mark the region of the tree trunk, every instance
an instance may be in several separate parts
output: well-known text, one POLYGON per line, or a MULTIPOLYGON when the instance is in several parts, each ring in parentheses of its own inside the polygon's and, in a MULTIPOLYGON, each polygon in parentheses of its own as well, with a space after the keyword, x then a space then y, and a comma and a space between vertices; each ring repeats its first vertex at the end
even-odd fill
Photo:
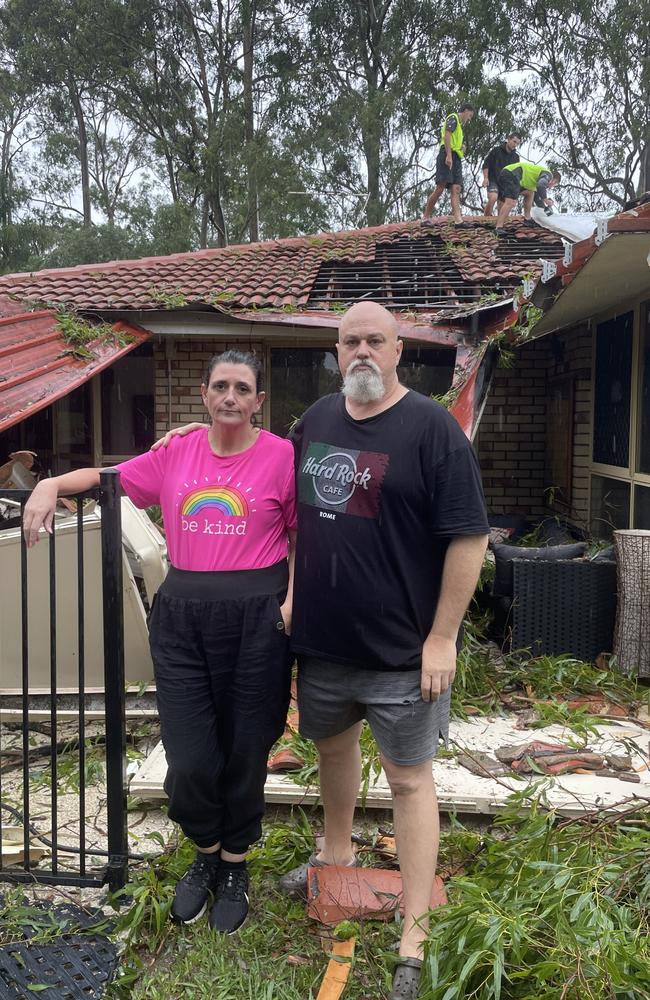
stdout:
POLYGON ((209 217, 209 205, 207 196, 203 193, 201 204, 200 244, 200 248, 203 249, 207 248, 207 233, 209 217))
POLYGON ((90 227, 92 223, 90 192, 90 180, 88 160, 88 141, 85 120, 79 94, 74 80, 68 75, 67 85, 69 94, 73 107, 77 124, 77 132, 79 148, 78 153, 82 194, 83 223, 84 227, 90 227))
POLYGON ((258 196, 256 166, 253 80, 255 24, 255 0, 242 0, 243 56, 244 67, 243 80, 244 128, 247 170, 248 208, 248 227, 251 242, 257 242, 259 238, 258 209, 258 196))
POLYGON ((368 183, 368 198, 366 210, 367 226, 374 226, 384 224, 384 212, 380 197, 380 151, 381 147, 380 138, 381 127, 378 115, 374 106, 376 102, 376 91, 373 97, 369 94, 367 119, 363 128, 363 143, 366 162, 368 183))
POLYGON ((647 192, 650 192, 650 138, 649 138, 642 149, 640 157, 639 186, 638 184, 637 196, 641 196, 647 192))

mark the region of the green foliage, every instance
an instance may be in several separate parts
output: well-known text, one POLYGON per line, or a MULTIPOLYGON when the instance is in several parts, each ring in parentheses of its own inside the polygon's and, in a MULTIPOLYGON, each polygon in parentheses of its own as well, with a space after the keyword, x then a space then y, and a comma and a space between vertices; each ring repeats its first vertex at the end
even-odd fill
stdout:
POLYGON ((187 303, 187 296, 183 291, 177 288, 172 290, 165 287, 155 286, 151 286, 148 291, 152 300, 169 310, 183 308, 187 303))
POLYGON ((436 912, 427 944, 422 1000, 450 1000, 471 997, 477 1000, 538 1000, 609 1000, 613 997, 644 1000, 650 997, 649 903, 650 899, 650 840, 640 807, 620 826, 609 816, 596 825, 571 821, 560 822, 534 804, 530 816, 522 821, 517 814, 518 804, 514 796, 510 813, 498 819, 494 831, 483 836, 482 848, 469 872, 450 883, 450 904, 436 912))
POLYGON ((516 343, 521 344, 530 338, 535 327, 543 316, 543 310, 530 302, 520 303, 517 321, 510 330, 516 335, 516 343))
POLYGON ((92 350, 92 345, 97 343, 112 344, 122 347, 133 341, 132 335, 123 333, 117 330, 110 323, 92 323, 73 312, 66 310, 57 312, 57 325, 63 337, 66 347, 65 354, 70 354, 74 357, 81 360, 90 360, 95 356, 92 350))
MULTIPOLYGON (((599 696, 615 704, 631 709, 642 700, 648 701, 649 694, 637 681, 611 669, 604 670, 569 656, 543 656, 531 658, 523 651, 502 654, 496 647, 485 642, 484 632, 487 625, 487 618, 469 618, 465 623, 463 644, 457 660, 457 671, 452 691, 451 710, 454 717, 467 718, 466 706, 472 706, 485 715, 501 711, 503 703, 518 693, 540 702, 580 696, 599 696)), ((548 722, 564 722, 583 738, 591 729, 596 718, 582 709, 569 706, 557 705, 556 710, 540 705, 538 711, 548 722)))

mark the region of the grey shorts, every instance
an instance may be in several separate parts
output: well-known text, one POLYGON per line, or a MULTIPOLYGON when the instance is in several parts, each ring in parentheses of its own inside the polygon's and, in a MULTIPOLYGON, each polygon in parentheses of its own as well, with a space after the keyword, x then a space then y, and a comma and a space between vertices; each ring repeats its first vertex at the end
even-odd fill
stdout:
POLYGON ((435 703, 422 701, 420 687, 420 671, 383 671, 350 667, 308 656, 299 656, 298 661, 298 692, 299 726, 301 735, 315 741, 338 735, 365 718, 383 756, 397 765, 406 766, 418 764, 435 757, 440 741, 447 741, 451 690, 446 691, 435 703))
POLYGON ((498 193, 498 185, 496 180, 488 179, 487 193, 498 193))

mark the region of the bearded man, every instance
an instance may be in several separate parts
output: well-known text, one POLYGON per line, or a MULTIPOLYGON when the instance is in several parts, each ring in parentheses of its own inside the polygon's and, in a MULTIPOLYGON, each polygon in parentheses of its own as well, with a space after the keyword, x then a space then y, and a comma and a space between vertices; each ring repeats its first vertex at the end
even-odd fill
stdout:
POLYGON ((477 461, 471 446, 454 419, 440 404, 400 384, 397 370, 403 346, 394 317, 378 303, 366 302, 353 305, 341 319, 337 349, 343 381, 342 392, 321 398, 302 416, 293 433, 299 500, 293 619, 293 645, 298 657, 298 696, 301 733, 316 742, 320 760, 320 784, 325 826, 323 847, 307 863, 280 879, 282 888, 296 898, 306 893, 308 866, 355 865, 351 839, 354 810, 361 779, 360 729, 364 717, 370 725, 392 793, 395 831, 404 891, 405 917, 391 999, 416 998, 439 842, 439 818, 431 764, 440 740, 447 736, 451 684, 455 673, 459 628, 476 585, 487 543, 488 524, 477 461))

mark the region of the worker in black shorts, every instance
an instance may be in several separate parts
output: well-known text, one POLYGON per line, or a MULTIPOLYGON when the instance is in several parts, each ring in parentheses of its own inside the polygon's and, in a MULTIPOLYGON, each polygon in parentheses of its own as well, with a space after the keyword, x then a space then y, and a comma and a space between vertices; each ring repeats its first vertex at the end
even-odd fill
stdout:
POLYGON ((430 220, 435 206, 440 197, 446 189, 450 190, 452 213, 455 223, 460 226, 462 222, 460 199, 460 194, 463 186, 462 167, 462 160, 465 154, 465 145, 463 128, 474 116, 474 107, 466 103, 461 105, 460 110, 446 116, 441 128, 441 143, 436 162, 436 170, 435 174, 436 188, 427 200, 423 218, 425 222, 430 220))
POLYGON ((512 132, 503 143, 491 149, 487 155, 482 165, 483 178, 482 186, 487 189, 487 200, 484 211, 486 218, 494 215, 494 209, 498 196, 498 178, 501 171, 506 165, 518 162, 520 158, 517 149, 521 139, 520 133, 512 132))
POLYGON ((523 193, 524 207, 524 219, 530 220, 533 203, 545 209, 550 215, 552 202, 547 192, 558 185, 562 179, 560 173, 543 164, 535 164, 524 161, 520 161, 504 167, 498 178, 498 196, 501 203, 496 222, 496 233, 501 236, 505 231, 503 227, 511 211, 516 205, 519 196, 523 193))

